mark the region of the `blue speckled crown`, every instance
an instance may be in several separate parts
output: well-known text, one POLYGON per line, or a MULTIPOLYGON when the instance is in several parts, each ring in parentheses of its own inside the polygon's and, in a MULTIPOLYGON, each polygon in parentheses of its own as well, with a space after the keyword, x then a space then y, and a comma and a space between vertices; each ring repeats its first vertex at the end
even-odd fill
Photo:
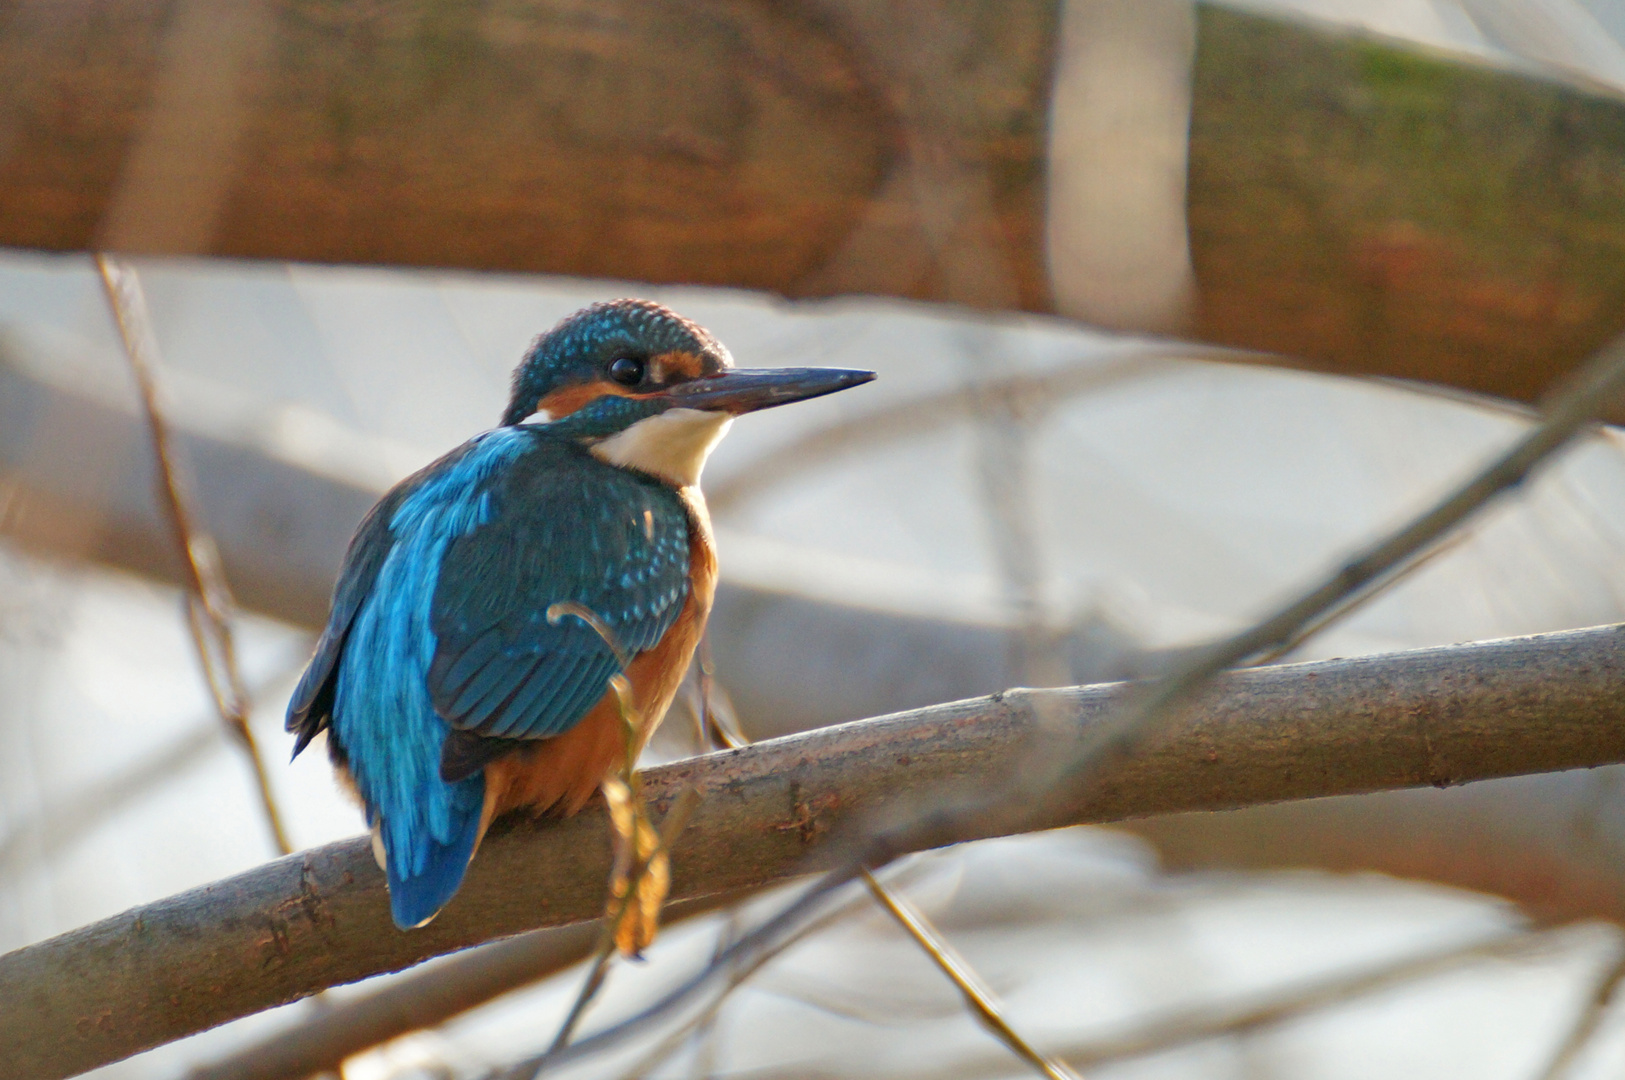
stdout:
POLYGON ((651 356, 678 350, 716 357, 724 366, 732 366, 727 349, 704 328, 655 302, 637 299, 621 299, 592 305, 568 316, 548 332, 538 337, 515 371, 510 404, 501 422, 505 425, 516 424, 529 415, 538 400, 561 386, 598 377, 609 360, 621 355, 651 356))

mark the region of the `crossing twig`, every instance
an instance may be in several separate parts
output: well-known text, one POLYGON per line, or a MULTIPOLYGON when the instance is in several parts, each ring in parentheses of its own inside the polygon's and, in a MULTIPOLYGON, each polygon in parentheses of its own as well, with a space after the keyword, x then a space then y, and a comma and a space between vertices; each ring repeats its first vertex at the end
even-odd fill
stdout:
MULTIPOLYGON (((868 891, 960 992, 968 1008, 988 1030, 1007 1045, 1015 1055, 1050 1080, 1077 1080, 1076 1074, 1062 1062, 1042 1055, 1011 1025, 1000 1006, 972 969, 922 913, 883 884, 866 868, 860 872, 868 891)), ((702 656, 702 713, 708 720, 706 728, 723 747, 731 749, 746 745, 748 741, 737 731, 714 721, 711 706, 712 675, 708 667, 709 655, 706 651, 702 656)), ((748 970, 753 971, 802 935, 798 935, 779 948, 764 953, 748 970)), ((719 997, 707 1014, 714 1012, 724 998, 719 997)))
POLYGON ((206 682, 221 720, 242 747, 251 764, 267 826, 279 855, 293 851, 272 787, 264 760, 248 722, 249 700, 238 664, 233 629, 235 605, 224 577, 214 540, 198 522, 159 401, 157 385, 157 346, 144 296, 136 271, 109 254, 98 253, 96 264, 150 426, 159 482, 159 494, 172 524, 189 589, 187 608, 188 624, 206 682))

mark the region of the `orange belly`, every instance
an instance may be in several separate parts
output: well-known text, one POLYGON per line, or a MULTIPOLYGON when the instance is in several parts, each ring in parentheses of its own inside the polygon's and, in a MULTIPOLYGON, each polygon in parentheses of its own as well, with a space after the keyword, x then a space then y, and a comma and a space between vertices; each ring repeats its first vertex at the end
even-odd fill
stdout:
MULTIPOLYGON (((625 752, 625 730, 616 693, 610 689, 575 727, 485 766, 486 789, 481 835, 494 819, 517 808, 529 808, 534 815, 549 811, 573 816, 592 796, 608 773, 619 766, 625 752)), ((685 492, 691 502, 690 593, 674 624, 653 648, 636 656, 626 670, 640 722, 638 749, 647 740, 668 710, 685 675, 708 618, 716 581, 716 565, 705 508, 696 490, 685 492)))

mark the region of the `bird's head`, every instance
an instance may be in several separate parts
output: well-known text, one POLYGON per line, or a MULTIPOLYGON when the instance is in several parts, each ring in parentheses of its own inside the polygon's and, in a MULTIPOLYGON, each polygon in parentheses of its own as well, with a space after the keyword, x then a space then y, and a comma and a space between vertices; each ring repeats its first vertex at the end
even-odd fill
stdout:
POLYGON ((550 433, 584 442, 602 459, 653 474, 681 487, 696 483, 705 460, 736 415, 834 392, 872 380, 874 372, 820 368, 735 369, 727 349, 702 327, 656 303, 640 300, 619 300, 594 305, 572 314, 535 342, 515 372, 512 397, 501 423, 545 425, 550 433))

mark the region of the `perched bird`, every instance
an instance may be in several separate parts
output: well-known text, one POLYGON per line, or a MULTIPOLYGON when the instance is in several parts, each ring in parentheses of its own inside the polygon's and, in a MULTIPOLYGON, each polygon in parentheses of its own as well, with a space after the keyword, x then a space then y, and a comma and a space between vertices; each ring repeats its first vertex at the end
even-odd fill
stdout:
POLYGON ((287 729, 297 734, 295 756, 326 728, 330 755, 361 797, 388 880, 393 918, 404 929, 432 919, 455 894, 484 832, 495 817, 518 807, 574 814, 625 751, 625 729, 609 680, 622 669, 606 637, 580 617, 548 618, 555 604, 578 605, 595 615, 629 661, 625 673, 646 734, 666 711, 686 671, 712 605, 717 569, 708 515, 697 485, 703 464, 736 415, 830 393, 871 380, 872 372, 834 369, 735 369, 724 346, 700 326, 651 301, 619 300, 582 309, 536 340, 515 372, 510 403, 500 423, 398 484, 371 510, 354 535, 335 589, 329 621, 289 705, 287 729))

